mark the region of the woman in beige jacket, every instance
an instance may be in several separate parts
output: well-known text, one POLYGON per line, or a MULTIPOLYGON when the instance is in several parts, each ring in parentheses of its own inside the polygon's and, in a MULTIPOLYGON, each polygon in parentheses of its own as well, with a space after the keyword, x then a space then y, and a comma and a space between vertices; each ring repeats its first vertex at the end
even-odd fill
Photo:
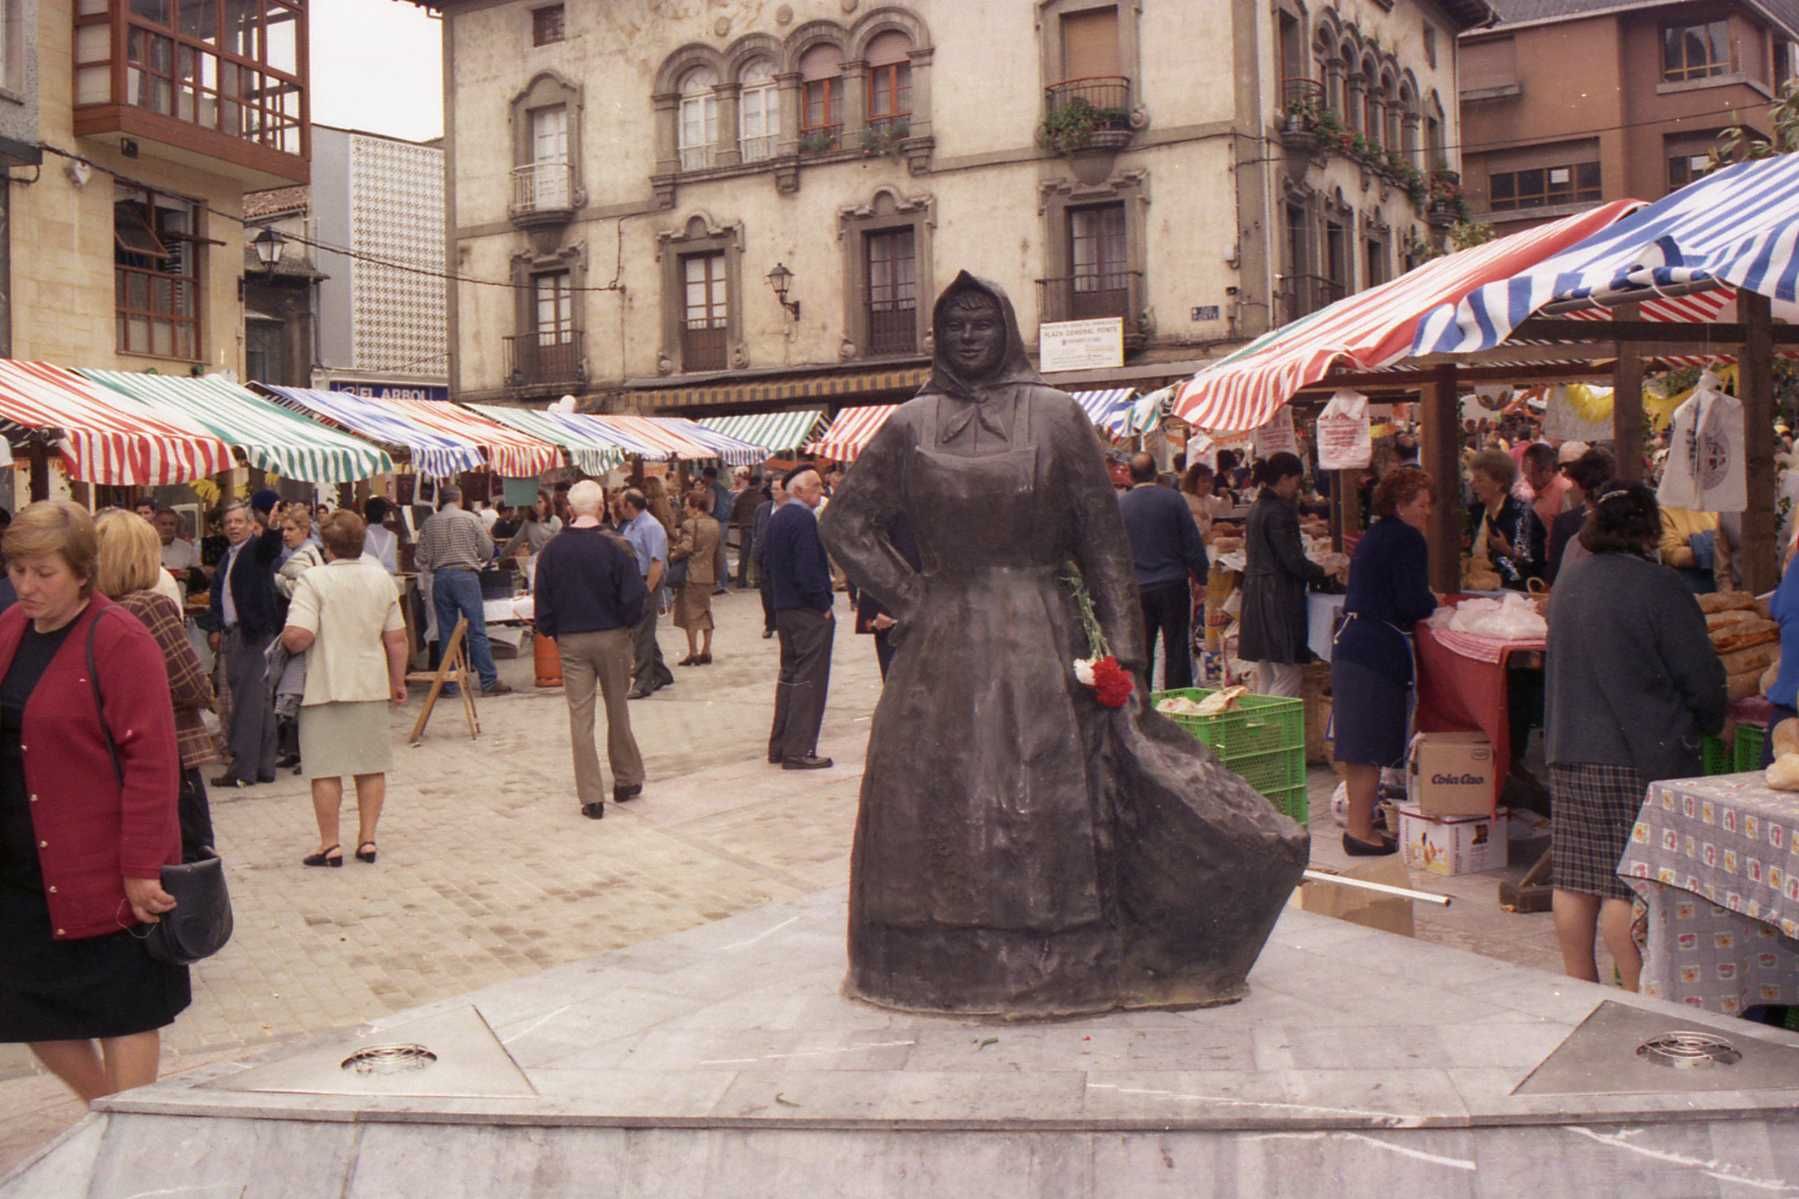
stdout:
POLYGON ((696 490, 685 496, 683 516, 669 553, 671 561, 687 563, 687 574, 676 596, 674 623, 686 632, 690 654, 677 665, 706 665, 712 662, 711 647, 714 624, 711 612, 711 595, 716 582, 716 554, 721 535, 719 523, 708 513, 713 499, 708 492, 696 490))

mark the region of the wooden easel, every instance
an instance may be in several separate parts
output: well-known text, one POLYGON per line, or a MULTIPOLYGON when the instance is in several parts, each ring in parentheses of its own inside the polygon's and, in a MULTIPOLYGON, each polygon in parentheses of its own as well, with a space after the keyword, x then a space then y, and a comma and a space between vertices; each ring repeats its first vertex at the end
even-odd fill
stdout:
POLYGON ((409 742, 413 747, 419 745, 436 703, 446 685, 457 685, 472 739, 478 739, 480 731, 473 690, 478 684, 470 668, 465 641, 468 625, 467 617, 460 617, 445 646, 436 671, 410 672, 405 676, 408 685, 415 682, 430 683, 430 688, 421 711, 410 733, 409 742))

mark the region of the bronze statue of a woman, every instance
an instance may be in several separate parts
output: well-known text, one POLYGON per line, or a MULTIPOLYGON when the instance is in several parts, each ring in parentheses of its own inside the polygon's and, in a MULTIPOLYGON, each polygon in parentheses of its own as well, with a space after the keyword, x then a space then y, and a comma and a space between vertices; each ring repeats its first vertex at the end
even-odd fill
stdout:
POLYGON ((916 1011, 1039 1017, 1130 1007, 1185 1007, 1234 1001, 1307 860, 1308 835, 1136 694, 1123 709, 1102 707, 1072 669, 1089 652, 1067 566, 1079 568, 1107 639, 1126 668, 1141 668, 1145 652, 1127 535, 1091 424, 1071 397, 1046 385, 1027 360, 1011 304, 1000 288, 962 272, 936 302, 935 363, 932 380, 889 421, 849 472, 821 520, 824 543, 846 572, 896 616, 897 655, 873 722, 852 860, 847 993, 878 1004, 916 1011), (903 520, 924 564, 915 572, 886 532, 903 520))

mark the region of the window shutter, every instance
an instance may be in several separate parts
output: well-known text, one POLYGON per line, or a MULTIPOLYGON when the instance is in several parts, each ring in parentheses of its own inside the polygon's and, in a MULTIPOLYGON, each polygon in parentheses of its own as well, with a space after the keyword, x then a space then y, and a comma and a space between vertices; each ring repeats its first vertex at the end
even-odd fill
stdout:
POLYGON ((1065 80, 1099 77, 1114 77, 1122 74, 1120 62, 1117 13, 1115 8, 1106 8, 1063 15, 1061 26, 1063 49, 1063 75, 1065 80))

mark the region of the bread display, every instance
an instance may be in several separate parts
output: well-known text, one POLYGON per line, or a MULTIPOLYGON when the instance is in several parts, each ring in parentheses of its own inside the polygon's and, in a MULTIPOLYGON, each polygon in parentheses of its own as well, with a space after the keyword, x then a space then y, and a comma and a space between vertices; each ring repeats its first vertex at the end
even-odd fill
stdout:
POLYGON ((1777 643, 1779 639, 1779 626, 1773 622, 1757 618, 1751 621, 1744 621, 1726 625, 1711 633, 1711 641, 1714 649, 1721 655, 1733 651, 1770 643, 1777 643))
POLYGON ((1750 698, 1760 694, 1760 670, 1751 670, 1740 674, 1727 676, 1727 698, 1732 701, 1750 698))
POLYGON ((1799 791, 1799 753, 1785 753, 1776 758, 1773 764, 1767 768, 1764 777, 1767 786, 1774 790, 1789 792, 1799 791))
POLYGON ((1757 611, 1757 602, 1754 596, 1748 592, 1732 591, 1701 595, 1697 597, 1701 610, 1708 614, 1712 614, 1736 610, 1757 611))
POLYGON ((1799 719, 1788 718, 1777 723, 1771 733, 1774 755, 1799 754, 1799 719))
POLYGON ((1737 609, 1718 613, 1706 613, 1705 618, 1708 632, 1714 632, 1731 625, 1752 622, 1764 619, 1754 609, 1737 609))
POLYGON ((1719 654, 1728 676, 1754 672, 1759 690, 1762 672, 1772 663, 1778 662, 1779 646, 1775 641, 1719 654))

